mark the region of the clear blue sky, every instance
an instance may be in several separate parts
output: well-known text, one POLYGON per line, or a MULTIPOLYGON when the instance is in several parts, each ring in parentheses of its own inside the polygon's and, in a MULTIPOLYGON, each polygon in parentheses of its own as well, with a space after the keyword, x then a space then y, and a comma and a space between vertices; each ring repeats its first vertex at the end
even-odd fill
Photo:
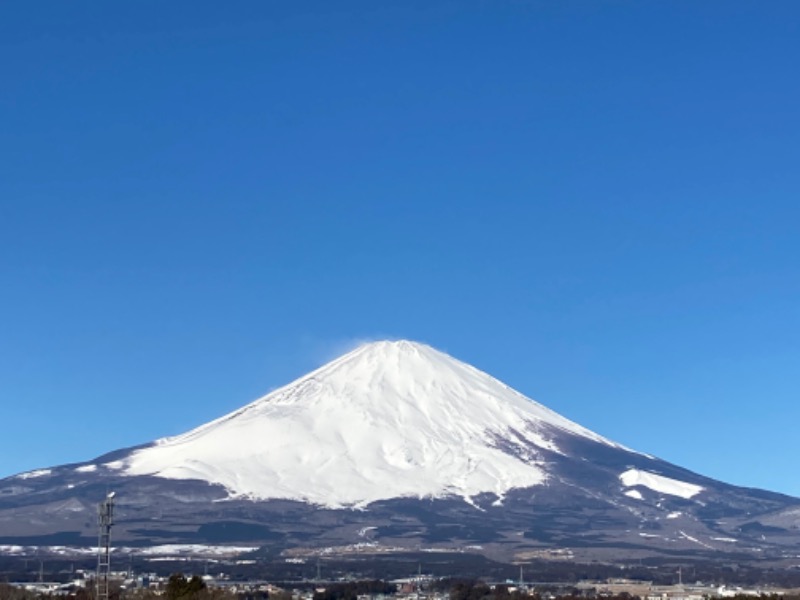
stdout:
POLYGON ((74 461, 186 430, 240 406, 317 366, 360 339, 407 338, 427 342, 500 378, 529 396, 611 439, 722 480, 800 495, 800 277, 800 3, 793 1, 578 1, 200 2, 8 2, 0 10, 0 400, 3 428, 0 475, 74 461))

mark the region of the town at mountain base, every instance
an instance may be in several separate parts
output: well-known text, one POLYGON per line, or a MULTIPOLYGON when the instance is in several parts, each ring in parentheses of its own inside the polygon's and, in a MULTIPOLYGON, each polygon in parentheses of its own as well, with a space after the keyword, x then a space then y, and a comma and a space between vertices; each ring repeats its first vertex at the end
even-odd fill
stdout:
POLYGON ((89 462, 39 469, 0 480, 0 544, 91 546, 96 543, 96 504, 113 488, 118 496, 114 541, 132 546, 171 544, 246 544, 298 556, 320 552, 375 553, 428 550, 480 553, 505 560, 561 559, 590 560, 675 556, 788 564, 799 552, 800 500, 775 493, 727 485, 622 446, 572 422, 478 370, 422 343, 396 341, 369 343, 230 414, 184 434, 132 448, 117 450, 89 462))

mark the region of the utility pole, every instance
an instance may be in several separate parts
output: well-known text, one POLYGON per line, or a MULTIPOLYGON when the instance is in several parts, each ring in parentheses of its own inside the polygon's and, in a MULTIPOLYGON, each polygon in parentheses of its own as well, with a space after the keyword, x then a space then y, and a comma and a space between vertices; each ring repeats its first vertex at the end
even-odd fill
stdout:
POLYGON ((96 578, 96 600, 108 600, 109 596, 110 552, 110 546, 111 528, 113 524, 114 500, 115 492, 109 492, 106 497, 105 500, 98 505, 98 526, 99 530, 98 539, 98 560, 96 578))

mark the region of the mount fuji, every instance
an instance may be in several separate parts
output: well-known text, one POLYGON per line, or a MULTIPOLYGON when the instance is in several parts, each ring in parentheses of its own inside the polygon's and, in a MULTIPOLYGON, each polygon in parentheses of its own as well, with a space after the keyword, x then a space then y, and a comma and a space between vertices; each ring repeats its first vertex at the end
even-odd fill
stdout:
POLYGON ((725 484, 619 445, 561 416, 483 372, 427 345, 405 341, 370 342, 232 413, 183 434, 136 447, 114 451, 91 461, 35 470, 0 480, 0 544, 94 544, 96 504, 112 488, 119 498, 115 539, 130 545, 193 543, 251 544, 299 554, 326 548, 341 552, 410 549, 468 550, 513 560, 567 556, 584 559, 679 555, 726 559, 789 560, 799 552, 800 499, 725 484))

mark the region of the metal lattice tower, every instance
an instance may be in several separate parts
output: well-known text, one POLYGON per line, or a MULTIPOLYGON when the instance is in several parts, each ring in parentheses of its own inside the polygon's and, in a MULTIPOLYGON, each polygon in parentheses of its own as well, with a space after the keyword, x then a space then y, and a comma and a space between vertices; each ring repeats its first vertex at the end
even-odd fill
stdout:
POLYGON ((110 552, 110 546, 111 530, 113 523, 114 501, 115 493, 111 492, 106 496, 105 500, 98 505, 98 525, 99 529, 98 550, 98 560, 96 578, 96 600, 108 600, 109 596, 110 552))

